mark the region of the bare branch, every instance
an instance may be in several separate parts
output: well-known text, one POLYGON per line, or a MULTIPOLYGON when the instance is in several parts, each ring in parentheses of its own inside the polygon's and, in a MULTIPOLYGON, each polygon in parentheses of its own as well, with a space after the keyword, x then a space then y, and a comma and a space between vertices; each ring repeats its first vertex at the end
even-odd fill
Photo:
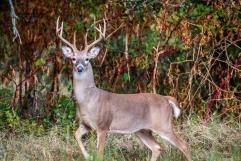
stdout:
POLYGON ((161 53, 163 53, 163 51, 159 51, 160 43, 159 41, 157 47, 153 47, 154 51, 155 49, 155 54, 154 63, 155 63, 153 71, 152 79, 153 83, 152 81, 153 90, 153 93, 156 93, 156 85, 157 73, 156 75, 157 71, 158 59, 161 53))
POLYGON ((127 64, 128 75, 128 79, 130 83, 130 72, 129 61, 128 48, 128 36, 129 38, 128 32, 126 32, 125 39, 125 57, 127 62, 126 66, 127 64))
POLYGON ((121 23, 121 25, 107 36, 105 39, 107 39, 113 35, 115 33, 121 28, 124 26, 124 23, 121 23))
POLYGON ((102 67, 104 61, 108 52, 108 48, 105 48, 104 55, 99 66, 100 67, 102 67))
POLYGON ((14 37, 13 36, 13 41, 18 38, 19 39, 19 43, 22 44, 22 41, 18 30, 16 26, 16 22, 18 18, 18 16, 16 15, 12 1, 13 0, 9 0, 9 2, 11 13, 10 13, 12 21, 12 26, 14 37))
POLYGON ((176 50, 170 49, 162 49, 162 47, 160 47, 160 43, 159 41, 156 47, 153 47, 154 53, 155 51, 154 60, 154 67, 152 77, 152 83, 153 93, 156 93, 156 85, 158 77, 157 73, 158 71, 158 61, 160 57, 165 57, 167 55, 171 54, 176 50))

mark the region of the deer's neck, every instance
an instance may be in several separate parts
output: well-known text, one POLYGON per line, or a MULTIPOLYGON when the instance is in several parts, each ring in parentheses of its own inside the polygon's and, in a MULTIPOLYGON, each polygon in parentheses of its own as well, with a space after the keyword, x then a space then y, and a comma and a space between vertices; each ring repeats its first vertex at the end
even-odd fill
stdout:
POLYGON ((86 72, 80 73, 73 71, 73 77, 74 93, 77 100, 80 104, 82 104, 87 101, 88 101, 92 94, 96 89, 95 83, 94 80, 93 72, 91 64, 89 64, 89 65, 86 72))

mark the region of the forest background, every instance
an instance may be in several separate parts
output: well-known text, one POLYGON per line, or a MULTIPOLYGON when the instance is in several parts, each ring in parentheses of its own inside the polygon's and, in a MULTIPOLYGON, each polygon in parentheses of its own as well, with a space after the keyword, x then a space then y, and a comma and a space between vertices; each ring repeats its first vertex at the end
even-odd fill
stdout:
MULTIPOLYGON (((0 160, 80 160, 80 154, 72 135, 76 127, 75 120, 75 102, 72 98, 72 66, 69 60, 64 58, 60 49, 63 44, 56 36, 55 30, 57 17, 64 21, 64 36, 70 41, 76 32, 79 47, 84 44, 84 35, 88 30, 90 40, 94 40, 98 33, 94 28, 98 21, 105 18, 107 22, 107 34, 112 35, 99 44, 101 52, 97 58, 91 61, 93 65, 96 85, 100 88, 117 93, 128 93, 151 92, 166 95, 175 96, 181 104, 182 114, 178 121, 174 121, 178 132, 185 137, 189 144, 195 160, 239 160, 241 155, 241 132, 240 128, 241 114, 241 14, 241 5, 240 1, 224 0, 215 1, 207 0, 151 0, 147 1, 143 0, 120 1, 114 0, 68 0, 56 1, 38 0, 32 1, 24 0, 12 1, 17 18, 15 19, 8 0, 1 0, 0 5, 0 102, 0 160), (19 37, 15 37, 14 30, 19 32, 19 37), (16 20, 16 28, 12 28, 16 20)), ((118 136, 115 135, 108 140, 106 150, 106 160, 146 160, 150 154, 147 149, 139 145, 138 140, 118 136), (119 140, 123 141, 127 144, 121 144, 119 140)), ((168 150, 164 154, 161 160, 180 160, 181 154, 169 145, 165 145, 168 150)), ((93 149, 96 136, 92 133, 89 137, 92 143, 88 149, 93 149)))

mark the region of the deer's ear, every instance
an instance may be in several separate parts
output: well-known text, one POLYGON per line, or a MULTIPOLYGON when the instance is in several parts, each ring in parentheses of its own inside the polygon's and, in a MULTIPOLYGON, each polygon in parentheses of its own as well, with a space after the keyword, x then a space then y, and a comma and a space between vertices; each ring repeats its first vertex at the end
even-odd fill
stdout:
POLYGON ((61 48, 64 55, 69 58, 73 56, 73 52, 72 52, 71 48, 70 48, 66 46, 65 46, 61 48))
POLYGON ((88 58, 94 58, 99 54, 100 48, 96 47, 93 47, 87 54, 88 58))

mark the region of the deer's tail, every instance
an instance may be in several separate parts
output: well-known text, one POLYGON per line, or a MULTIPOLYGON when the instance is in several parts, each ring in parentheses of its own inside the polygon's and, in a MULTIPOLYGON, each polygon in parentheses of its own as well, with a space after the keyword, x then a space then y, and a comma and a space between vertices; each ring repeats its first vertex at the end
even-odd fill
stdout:
POLYGON ((179 105, 177 101, 174 97, 168 96, 165 97, 167 98, 170 105, 173 109, 175 118, 178 118, 180 116, 181 110, 179 107, 179 105))

